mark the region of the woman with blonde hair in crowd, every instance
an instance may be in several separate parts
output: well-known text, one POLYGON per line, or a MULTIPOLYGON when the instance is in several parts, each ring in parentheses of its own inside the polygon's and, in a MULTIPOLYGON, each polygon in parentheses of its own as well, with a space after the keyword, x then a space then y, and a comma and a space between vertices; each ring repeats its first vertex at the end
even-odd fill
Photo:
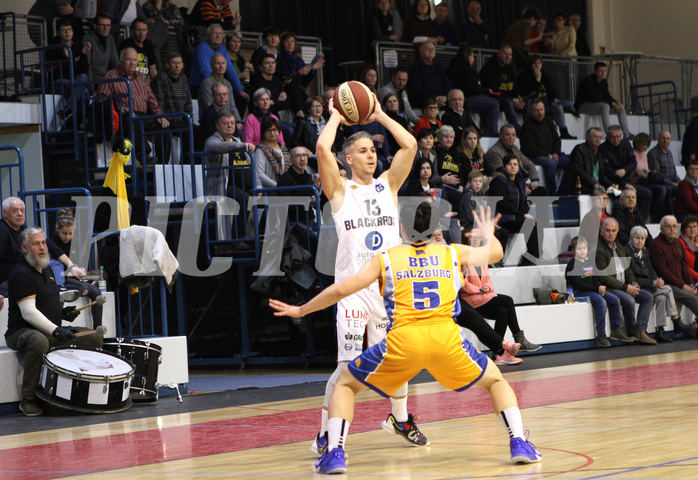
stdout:
MULTIPOLYGON (((458 161, 462 167, 464 177, 468 175, 471 171, 480 171, 484 174, 485 167, 484 162, 485 153, 480 143, 480 133, 475 127, 466 127, 463 131, 457 151, 458 155, 458 161)), ((486 192, 489 186, 490 177, 484 176, 483 181, 482 191, 486 192)))

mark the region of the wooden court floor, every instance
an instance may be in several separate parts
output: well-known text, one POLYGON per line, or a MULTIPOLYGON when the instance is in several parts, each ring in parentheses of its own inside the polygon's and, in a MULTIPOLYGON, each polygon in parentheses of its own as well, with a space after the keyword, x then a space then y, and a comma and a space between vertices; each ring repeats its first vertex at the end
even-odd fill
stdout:
MULTIPOLYGON (((508 437, 492 411, 488 396, 476 389, 460 393, 447 391, 434 382, 410 385, 409 409, 432 444, 424 448, 411 448, 401 439, 382 431, 379 425, 389 411, 389 402, 370 392, 360 394, 346 449, 349 456, 347 477, 373 479, 590 479, 647 480, 698 479, 698 350, 652 355, 648 353, 635 357, 521 371, 503 370, 518 396, 526 429, 543 456, 542 464, 523 466, 509 464, 508 437)), ((103 423, 52 429, 44 416, 48 429, 27 433, 4 435, 0 416, 0 480, 67 478, 88 480, 175 479, 289 479, 322 477, 313 471, 314 455, 308 450, 319 423, 321 396, 301 398, 110 422, 106 415, 103 423)))

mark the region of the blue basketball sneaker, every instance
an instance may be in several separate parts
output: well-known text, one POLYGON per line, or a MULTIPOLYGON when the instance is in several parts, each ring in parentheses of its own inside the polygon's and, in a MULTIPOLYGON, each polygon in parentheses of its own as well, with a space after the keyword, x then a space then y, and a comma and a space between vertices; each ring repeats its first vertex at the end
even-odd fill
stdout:
POLYGON ((316 436, 310 449, 311 451, 319 456, 323 456, 327 452, 328 438, 328 434, 326 431, 325 434, 321 436, 319 433, 316 436))
POLYGON ((514 438, 510 440, 510 445, 511 459, 513 463, 522 463, 527 464, 540 462, 542 458, 542 454, 538 451, 532 443, 526 439, 518 438, 514 438))
POLYGON ((428 441, 426 436, 422 434, 414 422, 414 418, 412 414, 409 414, 407 422, 397 422, 392 413, 391 412, 386 420, 381 423, 382 428, 386 431, 392 434, 398 434, 404 438, 411 446, 428 446, 430 442, 428 441))
POLYGON ((316 472, 323 474, 336 474, 345 473, 347 469, 346 470, 345 454, 343 448, 336 448, 331 451, 323 455, 315 464, 316 472))

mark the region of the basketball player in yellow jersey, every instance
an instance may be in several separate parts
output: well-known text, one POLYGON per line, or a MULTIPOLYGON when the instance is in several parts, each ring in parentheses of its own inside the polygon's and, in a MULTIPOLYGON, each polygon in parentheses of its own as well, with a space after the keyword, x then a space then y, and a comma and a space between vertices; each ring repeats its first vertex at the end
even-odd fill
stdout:
MULTIPOLYGON (((351 180, 341 177, 332 149, 338 127, 346 122, 330 101, 329 110, 331 114, 317 141, 318 168, 324 192, 329 199, 338 239, 335 267, 335 283, 359 272, 362 266, 377 254, 401 243, 397 202, 397 193, 411 170, 416 151, 416 142, 413 136, 381 110, 380 104, 374 95, 375 111, 365 122, 379 122, 392 134, 400 146, 394 157, 390 168, 377 178, 373 178, 378 162, 373 140, 368 132, 359 131, 345 141, 341 157, 351 170, 351 180)), ((327 445, 328 413, 329 400, 335 385, 346 366, 362 352, 365 335, 369 347, 379 342, 385 337, 389 322, 377 283, 341 300, 337 305, 336 329, 337 335, 337 366, 327 383, 322 412, 322 426, 310 449, 321 456, 325 453, 327 445)), ((413 446, 426 446, 430 442, 420 432, 407 408, 407 385, 403 385, 391 398, 392 411, 381 427, 392 434, 400 435, 413 446)))
POLYGON ((393 248, 375 257, 357 274, 328 288, 302 307, 290 306, 276 300, 269 301, 277 316, 300 317, 327 307, 378 279, 391 323, 385 339, 367 350, 351 362, 341 375, 329 403, 328 451, 315 465, 317 472, 327 474, 346 472, 344 441, 353 415, 355 395, 369 387, 384 396, 389 396, 423 369, 427 369, 439 383, 450 389, 460 391, 475 385, 490 393, 494 409, 509 433, 511 458, 514 463, 532 463, 541 461, 542 455, 524 436, 522 421, 515 394, 499 370, 489 358, 474 348, 462 333, 454 320, 460 309, 457 294, 463 281, 460 273, 464 265, 479 266, 495 263, 501 259, 503 254, 501 246, 494 236, 495 219, 481 208, 474 216, 478 236, 484 241, 483 246, 477 248, 460 245, 439 245, 423 241, 431 223, 431 205, 425 202, 419 205, 414 216, 414 227, 408 235, 405 225, 412 225, 402 209, 402 234, 410 242, 393 248))

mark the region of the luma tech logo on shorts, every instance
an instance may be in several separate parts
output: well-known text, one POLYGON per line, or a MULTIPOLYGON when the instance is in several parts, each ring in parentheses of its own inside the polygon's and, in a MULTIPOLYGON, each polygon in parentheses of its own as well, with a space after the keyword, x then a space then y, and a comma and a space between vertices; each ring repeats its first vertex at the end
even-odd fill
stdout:
POLYGON ((373 231, 368 233, 365 239, 365 243, 366 247, 370 250, 376 250, 380 249, 383 243, 383 237, 378 231, 373 231))

